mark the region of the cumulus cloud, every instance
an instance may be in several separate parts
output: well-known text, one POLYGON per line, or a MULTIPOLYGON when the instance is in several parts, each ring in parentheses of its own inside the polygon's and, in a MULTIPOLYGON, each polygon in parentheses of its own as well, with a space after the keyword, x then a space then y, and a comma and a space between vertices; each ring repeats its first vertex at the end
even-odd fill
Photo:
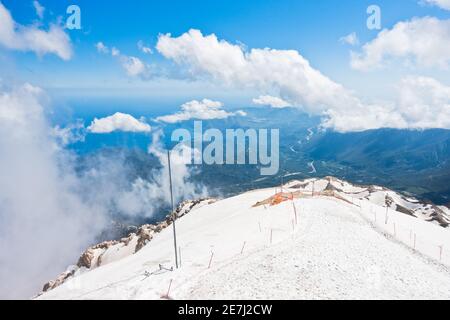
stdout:
POLYGON ((259 96, 259 97, 252 100, 254 104, 261 105, 270 106, 273 108, 284 108, 291 107, 291 104, 278 97, 276 97, 268 95, 262 95, 264 96, 259 96))
POLYGON ((398 107, 398 111, 402 116, 407 124, 414 124, 415 128, 427 129, 428 128, 450 128, 450 86, 446 86, 435 79, 429 77, 415 76, 410 76, 403 79, 399 86, 399 95, 397 103, 398 107))
POLYGON ((35 7, 36 15, 41 19, 43 19, 45 10, 45 6, 44 8, 37 0, 34 0, 33 3, 34 9, 35 7))
POLYGON ((72 56, 72 48, 70 39, 60 26, 51 24, 48 31, 40 29, 36 26, 24 26, 15 22, 10 13, 0 1, 0 45, 11 50, 26 51, 31 51, 41 56, 47 54, 54 54, 64 60, 69 60, 72 56))
POLYGON ((138 77, 144 79, 148 78, 150 75, 150 67, 137 57, 124 55, 117 48, 113 47, 111 49, 102 42, 98 42, 95 46, 98 52, 102 54, 108 54, 110 53, 112 57, 116 57, 125 71, 129 77, 138 77))
POLYGON ((97 42, 95 46, 97 50, 99 53, 108 54, 109 52, 109 48, 102 42, 97 42))
POLYGON ((237 115, 244 116, 247 114, 242 111, 232 112, 228 112, 222 109, 224 103, 207 99, 200 100, 202 101, 195 100, 188 102, 184 103, 181 107, 181 111, 175 114, 158 117, 156 120, 168 123, 175 123, 185 121, 192 119, 205 120, 219 119, 223 119, 237 115))
POLYGON ((146 54, 153 54, 153 50, 150 47, 146 46, 142 40, 141 40, 139 41, 138 41, 137 45, 140 51, 141 51, 146 54))
POLYGON ((356 33, 354 32, 351 33, 345 36, 340 38, 339 41, 344 44, 349 44, 347 45, 355 46, 359 44, 359 40, 356 33))
POLYGON ((392 29, 386 29, 380 32, 376 38, 363 46, 361 53, 352 52, 351 63, 352 68, 363 71, 381 67, 391 59, 400 58, 419 66, 448 68, 450 60, 450 20, 442 20, 432 17, 423 17, 397 23, 392 29))
POLYGON ((362 109, 355 110, 344 114, 337 113, 333 114, 334 110, 330 110, 330 117, 326 122, 326 126, 340 128, 344 131, 346 127, 350 126, 360 130, 369 129, 376 129, 381 127, 385 127, 403 129, 428 129, 435 128, 450 129, 450 87, 445 85, 434 79, 429 77, 415 76, 409 76, 402 79, 397 87, 397 96, 395 101, 381 105, 370 105, 366 110, 362 109))
POLYGON ((115 131, 132 132, 151 132, 151 126, 146 123, 142 120, 139 120, 128 114, 118 112, 113 115, 103 118, 99 119, 95 118, 87 129, 89 132, 96 133, 110 133, 115 131))
MULTIPOLYGON (((223 40, 218 40, 214 34, 205 36, 198 30, 191 30, 176 38, 168 34, 160 36, 156 47, 161 54, 181 65, 186 65, 194 77, 210 77, 224 84, 257 89, 263 92, 279 92, 281 98, 290 104, 300 106, 308 112, 315 114, 324 114, 328 116, 346 113, 365 108, 364 104, 348 90, 341 85, 333 81, 311 66, 309 62, 295 50, 252 49, 248 52, 243 50, 241 45, 235 45, 223 40)), ((349 125, 345 130, 354 130, 349 125)))
POLYGON ((425 3, 439 7, 445 10, 450 10, 450 0, 421 0, 425 3))
POLYGON ((120 51, 116 48, 114 46, 111 50, 111 55, 115 57, 115 56, 119 56, 120 55, 120 51))
MULTIPOLYGON (((307 60, 294 50, 252 49, 246 52, 241 46, 232 44, 223 40, 218 40, 214 34, 205 36, 198 30, 191 30, 178 37, 173 37, 169 34, 160 36, 156 48, 163 56, 174 61, 180 65, 186 65, 194 77, 201 78, 208 77, 227 85, 254 88, 264 92, 279 92, 280 98, 292 105, 298 106, 309 113, 323 116, 322 127, 344 132, 349 131, 360 131, 385 127, 398 128, 424 128, 423 122, 416 121, 407 114, 407 109, 400 108, 397 102, 370 103, 362 100, 351 91, 333 81, 311 66, 307 60)), ((427 52, 441 58, 448 48, 450 41, 443 43, 441 48, 436 48, 440 54, 431 51, 422 43, 435 44, 437 38, 446 36, 446 28, 442 29, 439 35, 433 34, 428 27, 427 37, 422 36, 425 32, 417 30, 415 37, 419 39, 416 46, 424 49, 419 60, 428 61, 427 52)), ((424 23, 439 29, 440 21, 434 18, 415 19, 411 23, 424 23)), ((431 117, 425 127, 441 127, 446 124, 436 118, 435 123, 431 117)), ((378 38, 384 38, 383 34, 391 31, 383 31, 378 38)), ((405 29, 402 25, 397 29, 405 29)), ((365 50, 370 51, 366 46, 365 50)))
POLYGON ((148 74, 148 69, 146 65, 143 61, 136 57, 130 56, 122 56, 121 59, 122 66, 126 72, 128 76, 133 77, 137 77, 139 76, 144 77, 148 74))
POLYGON ((340 105, 341 107, 354 105, 354 97, 344 88, 331 80, 312 67, 307 60, 294 50, 253 49, 249 52, 244 52, 241 46, 231 44, 223 40, 219 41, 214 34, 205 36, 198 30, 191 30, 175 39, 169 35, 161 35, 157 44, 157 48, 165 57, 173 60, 178 63, 187 65, 194 77, 209 76, 226 84, 257 88, 263 91, 274 91, 279 92, 282 99, 289 102, 294 102, 311 110, 326 110, 327 106, 340 105))

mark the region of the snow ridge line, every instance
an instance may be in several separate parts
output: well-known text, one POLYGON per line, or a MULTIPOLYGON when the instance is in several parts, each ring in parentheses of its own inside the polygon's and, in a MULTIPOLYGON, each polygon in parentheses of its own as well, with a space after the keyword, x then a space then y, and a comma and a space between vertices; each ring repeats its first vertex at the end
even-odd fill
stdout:
MULTIPOLYGON (((420 257, 429 263, 431 263, 436 266, 441 268, 445 271, 450 273, 450 267, 441 261, 442 259, 432 257, 422 252, 416 248, 412 247, 400 239, 396 237, 395 233, 393 234, 388 231, 388 230, 383 228, 377 224, 377 220, 373 221, 362 213, 362 208, 360 214, 361 218, 365 220, 371 227, 374 230, 385 237, 387 239, 404 247, 410 251, 411 253, 416 255, 420 257)), ((392 224, 398 227, 402 227, 406 230, 411 230, 413 229, 408 229, 397 223, 392 224)), ((439 248, 441 245, 432 244, 439 248)), ((353 204, 360 208, 362 207, 354 203, 353 204)), ((369 203, 369 205, 372 209, 373 204, 369 203)))

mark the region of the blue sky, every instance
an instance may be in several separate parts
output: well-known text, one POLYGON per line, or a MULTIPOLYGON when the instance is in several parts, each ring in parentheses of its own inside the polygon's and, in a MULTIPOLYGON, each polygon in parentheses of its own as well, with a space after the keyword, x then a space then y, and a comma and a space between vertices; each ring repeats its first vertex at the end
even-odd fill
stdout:
MULTIPOLYGON (((356 32, 362 43, 376 37, 377 31, 366 29, 366 8, 374 2, 382 8, 382 26, 386 28, 392 27, 396 22, 416 16, 430 15, 442 18, 449 17, 449 13, 436 7, 420 5, 418 0, 375 1, 356 0, 334 1, 319 0, 233 1, 146 1, 142 0, 126 1, 108 1, 104 0, 88 1, 41 0, 40 2, 46 9, 44 24, 56 21, 59 16, 66 17, 65 10, 69 4, 78 4, 82 11, 82 30, 68 31, 73 42, 75 54, 71 61, 66 62, 49 55, 38 59, 33 53, 2 52, 3 60, 11 64, 5 69, 25 80, 30 79, 41 82, 46 87, 65 87, 74 88, 95 85, 108 87, 127 86, 130 80, 125 77, 116 61, 98 55, 93 45, 99 41, 116 47, 130 55, 140 56, 149 62, 166 63, 158 54, 146 57, 140 53, 136 45, 140 39, 150 46, 155 46, 159 33, 170 33, 178 36, 191 28, 200 29, 204 34, 215 33, 218 37, 231 42, 241 42, 250 48, 259 48, 296 49, 310 61, 312 65, 333 79, 344 84, 357 85, 360 74, 349 69, 349 47, 341 44, 339 38, 351 32, 356 32)), ((31 1, 2 0, 3 4, 10 10, 15 20, 26 25, 35 22, 37 18, 31 1)), ((375 79, 380 75, 376 73, 369 75, 375 79)))
POLYGON ((0 59, 1 77, 4 82, 28 82, 46 89, 51 93, 92 99, 103 96, 128 98, 147 97, 166 99, 174 99, 178 102, 207 97, 237 104, 248 103, 256 93, 251 89, 231 88, 215 82, 189 79, 172 60, 162 56, 155 48, 160 34, 171 33, 173 37, 178 37, 192 28, 201 30, 204 35, 215 34, 219 38, 234 44, 243 44, 247 48, 296 49, 316 70, 364 99, 384 99, 394 97, 396 85, 402 78, 410 74, 431 77, 449 87, 450 83, 448 68, 424 67, 404 67, 404 63, 392 63, 388 68, 366 72, 350 67, 350 50, 360 52, 363 45, 373 41, 381 30, 369 30, 366 26, 367 15, 366 10, 369 5, 376 4, 381 8, 381 23, 383 29, 392 29, 396 23, 418 17, 430 16, 442 20, 450 19, 450 11, 422 2, 446 0, 380 0, 376 1, 356 0, 335 1, 327 0, 265 0, 227 1, 223 0, 163 1, 132 0, 128 1, 84 0, 39 0, 45 10, 44 18, 40 20, 37 16, 32 1, 1 0, 16 22, 25 26, 34 25, 45 30, 53 23, 67 19, 66 9, 71 3, 81 7, 82 30, 65 30, 70 39, 74 54, 67 62, 53 54, 37 55, 33 52, 24 52, 0 47, 0 59), (118 59, 108 54, 100 54, 95 46, 98 42, 119 49, 123 56, 136 57, 152 68, 152 76, 145 79, 127 76, 118 59), (353 32, 357 35, 360 45, 352 46, 341 42, 340 38, 353 32), (140 51, 137 45, 138 41, 153 49, 154 54, 148 55, 140 51))

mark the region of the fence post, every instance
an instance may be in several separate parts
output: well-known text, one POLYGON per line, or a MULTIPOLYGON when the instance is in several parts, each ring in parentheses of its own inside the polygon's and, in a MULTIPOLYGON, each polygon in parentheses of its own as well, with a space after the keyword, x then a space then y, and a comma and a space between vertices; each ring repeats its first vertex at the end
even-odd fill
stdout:
POLYGON ((208 269, 210 269, 212 261, 214 254, 214 252, 211 252, 211 256, 209 262, 208 269))
POLYGON ((273 236, 273 229, 271 229, 270 234, 270 244, 272 244, 273 236))
POLYGON ((298 224, 297 216, 297 212, 296 207, 294 202, 292 202, 294 211, 295 219, 295 224, 298 224))
POLYGON ((243 254, 246 243, 246 241, 244 241, 241 251, 241 254, 243 254))
POLYGON ((174 279, 170 279, 170 281, 168 289, 166 294, 164 296, 164 293, 161 297, 162 299, 166 299, 169 300, 170 298, 169 296, 171 287, 173 280, 174 279))

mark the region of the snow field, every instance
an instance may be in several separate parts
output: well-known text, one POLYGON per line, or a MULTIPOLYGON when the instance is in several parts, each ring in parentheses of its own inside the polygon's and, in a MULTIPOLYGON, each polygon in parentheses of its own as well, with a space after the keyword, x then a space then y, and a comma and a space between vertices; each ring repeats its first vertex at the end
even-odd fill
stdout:
MULTIPOLYGON (((309 197, 283 202, 279 205, 251 208, 256 202, 266 199, 274 194, 274 188, 250 192, 195 209, 177 221, 177 238, 181 254, 181 268, 172 272, 159 268, 160 263, 166 268, 174 267, 174 252, 171 226, 158 234, 138 253, 82 274, 38 298, 41 299, 160 299, 166 295, 170 286, 169 297, 176 299, 417 299, 450 299, 450 272, 444 265, 449 263, 449 255, 445 250, 440 263, 434 246, 441 243, 450 243, 449 231, 436 225, 390 210, 387 226, 385 222, 385 208, 373 204, 366 200, 352 200, 362 207, 332 197, 318 196, 313 198, 309 197), (408 230, 412 230, 416 236, 416 251, 412 250, 408 230), (297 212, 297 225, 294 210, 294 204, 297 212), (395 236, 391 236, 395 222, 395 236)), ((318 182, 315 186, 316 190, 327 187, 318 182)), ((361 190, 351 186, 356 193, 361 190)))

